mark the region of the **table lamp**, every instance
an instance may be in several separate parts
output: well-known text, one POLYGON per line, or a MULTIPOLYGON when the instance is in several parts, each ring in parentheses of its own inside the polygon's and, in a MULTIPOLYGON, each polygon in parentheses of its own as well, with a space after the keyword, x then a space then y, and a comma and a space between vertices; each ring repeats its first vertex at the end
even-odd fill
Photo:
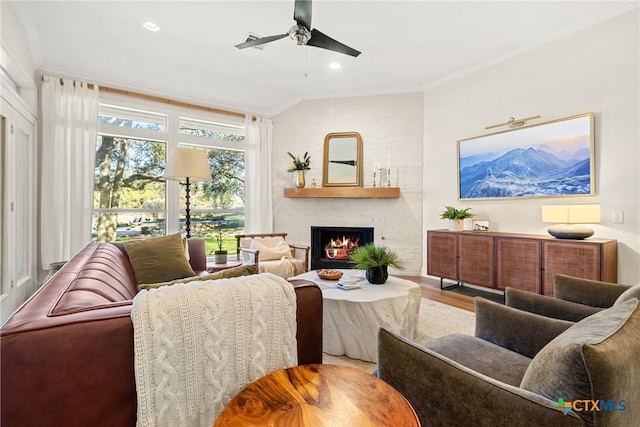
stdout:
POLYGON ((601 219, 601 212, 599 204, 574 204, 572 205, 542 205, 542 221, 546 223, 554 223, 558 224, 548 228, 548 233, 556 238, 565 239, 584 239, 594 235, 594 230, 578 224, 595 223, 599 223, 601 219))
POLYGON ((180 181, 185 180, 186 190, 186 237, 191 238, 190 221, 190 183, 193 181, 206 181, 211 180, 211 172, 209 166, 207 151, 203 149, 189 148, 174 148, 169 151, 164 177, 167 179, 180 181))

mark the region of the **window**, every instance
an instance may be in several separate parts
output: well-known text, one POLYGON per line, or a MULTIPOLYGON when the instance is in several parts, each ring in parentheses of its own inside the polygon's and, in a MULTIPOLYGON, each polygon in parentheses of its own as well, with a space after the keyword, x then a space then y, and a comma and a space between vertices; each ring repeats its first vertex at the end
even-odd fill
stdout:
POLYGON ((166 186, 163 177, 167 139, 167 116, 162 114, 101 104, 99 108, 98 121, 99 126, 96 148, 96 163, 94 189, 93 237, 98 241, 126 240, 144 235, 165 233, 166 207, 166 186))
MULTIPOLYGON (((237 240, 232 236, 244 232, 244 126, 218 123, 181 117, 179 122, 180 134, 179 140, 181 146, 192 146, 207 149, 212 178, 212 181, 191 183, 190 209, 191 236, 204 238, 207 244, 207 253, 212 254, 217 248, 213 237, 218 227, 222 230, 225 237, 222 249, 234 254, 237 240)), ((186 222, 185 210, 185 187, 180 185, 180 224, 186 222)))
POLYGON ((122 241, 154 235, 183 231, 186 218, 184 185, 163 178, 168 146, 192 146, 207 150, 212 174, 212 181, 191 183, 191 236, 205 238, 208 254, 215 249, 213 236, 217 226, 226 234, 223 250, 235 251, 235 234, 244 232, 244 123, 238 118, 220 117, 212 113, 194 115, 185 109, 153 103, 133 107, 129 100, 110 99, 100 104, 94 191, 93 234, 95 241, 122 241))

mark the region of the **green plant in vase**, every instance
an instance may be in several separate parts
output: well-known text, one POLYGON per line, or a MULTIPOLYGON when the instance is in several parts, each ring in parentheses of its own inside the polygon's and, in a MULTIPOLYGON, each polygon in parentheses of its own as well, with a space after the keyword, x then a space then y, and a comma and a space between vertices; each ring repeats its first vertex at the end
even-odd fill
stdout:
POLYGON ((458 209, 454 207, 450 206, 445 206, 445 210, 440 214, 440 219, 449 219, 449 231, 462 231, 463 227, 463 220, 469 218, 473 218, 474 214, 470 212, 471 208, 458 209))
POLYGON ((365 270, 365 276, 368 281, 373 284, 381 284, 385 283, 388 277, 388 265, 398 269, 404 269, 396 253, 383 246, 378 246, 373 243, 358 247, 350 256, 350 261, 355 269, 365 270))
POLYGON ((224 238, 226 235, 219 220, 214 222, 214 236, 216 245, 218 249, 214 251, 214 260, 215 264, 226 264, 227 262, 228 253, 227 250, 222 249, 224 238))
POLYGON ((293 164, 287 171, 296 173, 296 184, 297 188, 301 188, 305 187, 305 174, 307 170, 310 170, 310 157, 306 151, 304 154, 302 160, 298 157, 294 156, 290 151, 286 153, 292 158, 293 164))

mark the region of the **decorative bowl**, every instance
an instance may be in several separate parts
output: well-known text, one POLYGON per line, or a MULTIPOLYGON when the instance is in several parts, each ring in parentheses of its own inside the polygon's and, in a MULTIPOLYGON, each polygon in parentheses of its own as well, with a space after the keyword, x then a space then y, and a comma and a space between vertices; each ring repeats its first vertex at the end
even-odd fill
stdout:
POLYGON ((342 277, 343 273, 342 272, 338 270, 325 269, 321 269, 316 271, 317 276, 321 279, 326 280, 338 280, 342 277))

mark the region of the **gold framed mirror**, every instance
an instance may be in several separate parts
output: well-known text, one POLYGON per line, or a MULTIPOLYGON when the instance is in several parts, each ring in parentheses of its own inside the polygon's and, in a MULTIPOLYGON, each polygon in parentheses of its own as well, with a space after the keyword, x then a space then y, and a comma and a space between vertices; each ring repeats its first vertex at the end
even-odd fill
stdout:
POLYGON ((335 186, 350 187, 360 187, 362 180, 362 138, 360 134, 356 132, 342 132, 340 133, 331 133, 327 134, 324 140, 323 186, 330 187, 335 186))

